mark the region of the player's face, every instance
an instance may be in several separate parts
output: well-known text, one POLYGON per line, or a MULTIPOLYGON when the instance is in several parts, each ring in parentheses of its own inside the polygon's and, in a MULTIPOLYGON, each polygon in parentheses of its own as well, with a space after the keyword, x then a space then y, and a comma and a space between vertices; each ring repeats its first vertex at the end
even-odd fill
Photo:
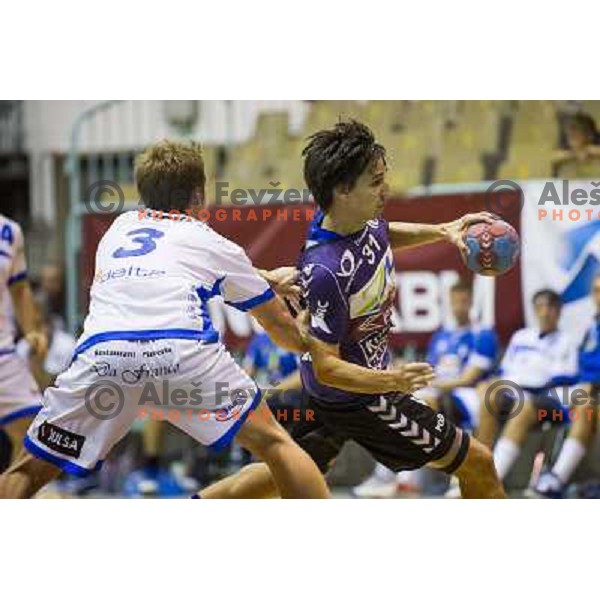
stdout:
POLYGON ((590 141, 585 131, 578 127, 571 124, 567 129, 567 143, 570 148, 576 150, 582 148, 587 145, 590 141))
POLYGON ((539 298, 534 304, 534 310, 540 331, 545 332, 549 332, 553 331, 557 328, 560 317, 560 308, 557 306, 548 302, 546 298, 539 298))
POLYGON ((352 212, 358 219, 365 221, 378 217, 382 214, 386 198, 389 188, 385 180, 386 172, 386 167, 383 159, 378 159, 369 165, 357 180, 354 186, 342 199, 345 209, 352 212))
POLYGON ((454 318, 459 325, 463 325, 469 322, 469 315, 472 304, 472 299, 471 294, 467 291, 454 291, 450 293, 450 307, 454 318))

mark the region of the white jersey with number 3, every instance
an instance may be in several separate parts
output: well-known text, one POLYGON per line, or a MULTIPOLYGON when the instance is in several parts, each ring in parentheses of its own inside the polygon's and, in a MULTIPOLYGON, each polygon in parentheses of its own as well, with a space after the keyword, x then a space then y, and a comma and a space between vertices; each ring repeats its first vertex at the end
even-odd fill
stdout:
POLYGON ((101 240, 97 249, 95 275, 92 287, 89 312, 77 352, 81 352, 95 344, 106 340, 177 338, 217 341, 218 337, 211 324, 206 301, 220 294, 225 302, 241 310, 248 310, 264 302, 274 295, 268 284, 256 271, 242 248, 218 234, 205 223, 183 216, 174 221, 167 214, 154 211, 132 211, 118 217, 101 240))

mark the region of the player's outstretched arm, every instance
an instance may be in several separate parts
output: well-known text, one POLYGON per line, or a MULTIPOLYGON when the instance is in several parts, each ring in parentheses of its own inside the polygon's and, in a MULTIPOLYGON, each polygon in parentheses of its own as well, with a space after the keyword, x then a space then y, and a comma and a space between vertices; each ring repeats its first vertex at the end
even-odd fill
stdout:
POLYGON ((465 250, 464 243, 462 238, 466 229, 473 224, 481 221, 490 223, 494 221, 494 216, 487 212, 483 211, 476 213, 470 213, 452 222, 437 224, 427 224, 396 222, 389 222, 389 235, 390 243, 393 249, 402 249, 441 241, 445 241, 456 245, 461 251, 465 250))
POLYGON ((309 335, 305 337, 312 361, 313 370, 318 381, 324 385, 355 393, 374 394, 380 394, 397 391, 404 392, 412 392, 427 386, 432 380, 434 376, 433 369, 429 363, 408 363, 391 370, 374 370, 352 363, 345 361, 339 357, 339 349, 337 345, 327 344, 309 335))

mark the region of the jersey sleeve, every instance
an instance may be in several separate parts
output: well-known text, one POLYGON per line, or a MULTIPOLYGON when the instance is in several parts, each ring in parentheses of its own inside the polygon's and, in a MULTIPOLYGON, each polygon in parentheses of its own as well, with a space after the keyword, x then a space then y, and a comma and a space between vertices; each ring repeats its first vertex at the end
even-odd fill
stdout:
POLYGON ((309 314, 309 333, 314 337, 324 342, 334 344, 339 343, 346 333, 348 321, 348 304, 339 287, 337 280, 331 271, 320 265, 313 265, 309 275, 304 274, 303 281, 305 300, 309 314))
POLYGON ((216 283, 219 287, 221 295, 226 303, 242 311, 248 311, 272 299, 275 295, 273 291, 265 279, 259 275, 243 249, 227 239, 225 243, 218 245, 218 253, 215 257, 215 261, 218 266, 218 278, 216 283))
POLYGON ((480 330, 476 336, 473 350, 469 356, 468 365, 477 367, 483 370, 488 371, 493 367, 497 357, 499 345, 496 333, 490 329, 480 330))
POLYGON ((9 274, 8 283, 9 286, 27 277, 27 268, 25 254, 24 237, 20 227, 16 224, 10 225, 7 224, 3 227, 8 229, 2 231, 3 240, 12 242, 13 252, 13 257, 9 274))

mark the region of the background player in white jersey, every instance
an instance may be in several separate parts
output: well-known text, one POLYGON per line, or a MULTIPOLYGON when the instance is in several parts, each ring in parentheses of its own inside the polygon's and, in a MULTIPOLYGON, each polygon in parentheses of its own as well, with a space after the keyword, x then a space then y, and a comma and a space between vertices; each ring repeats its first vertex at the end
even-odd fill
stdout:
POLYGON ((116 219, 98 245, 89 312, 70 367, 44 395, 43 407, 25 437, 25 450, 0 479, 0 497, 29 497, 62 471, 81 476, 98 469, 111 448, 129 431, 141 408, 165 410, 168 420, 200 442, 215 449, 225 446, 236 436, 239 443, 268 464, 283 497, 328 498, 328 489, 316 466, 277 423, 264 404, 255 382, 235 364, 210 322, 207 300, 220 294, 226 302, 253 315, 277 343, 295 352, 304 349, 297 328, 284 303, 254 268, 242 249, 213 231, 207 224, 188 216, 201 210, 205 195, 205 170, 199 145, 163 142, 146 150, 136 161, 136 181, 141 199, 150 210, 126 213, 116 219), (169 218, 169 210, 180 210, 180 218, 169 218))
POLYGON ((18 224, 0 214, 0 428, 4 429, 11 441, 13 457, 20 452, 23 437, 33 417, 41 408, 38 388, 24 361, 15 354, 13 314, 34 356, 41 360, 45 357, 47 346, 46 336, 41 330, 39 313, 28 281, 22 229, 18 224))
POLYGON ((584 456, 597 430, 598 414, 600 403, 600 273, 593 278, 591 294, 596 313, 592 322, 586 332, 578 350, 578 383, 576 388, 579 393, 577 402, 575 394, 571 392, 572 408, 575 414, 567 437, 556 460, 550 470, 542 474, 535 485, 535 490, 539 495, 549 498, 561 498, 565 493, 568 484, 584 456))
MULTIPOLYGON (((546 401, 548 392, 559 386, 569 386, 577 381, 577 356, 575 343, 566 333, 558 328, 562 303, 559 295, 551 290, 540 290, 533 296, 533 304, 538 327, 521 329, 512 336, 500 366, 500 380, 511 382, 511 386, 518 386, 516 393, 522 393, 523 403, 508 420, 500 438, 494 447, 494 458, 499 477, 505 478, 517 459, 531 429, 538 421, 539 401, 546 401)), ((497 385, 498 379, 494 379, 482 385, 481 421, 478 435, 482 441, 492 447, 499 427, 499 415, 506 409, 510 416, 510 406, 517 401, 512 392, 507 395, 505 387, 497 385), (487 401, 482 400, 487 394, 487 401)))

